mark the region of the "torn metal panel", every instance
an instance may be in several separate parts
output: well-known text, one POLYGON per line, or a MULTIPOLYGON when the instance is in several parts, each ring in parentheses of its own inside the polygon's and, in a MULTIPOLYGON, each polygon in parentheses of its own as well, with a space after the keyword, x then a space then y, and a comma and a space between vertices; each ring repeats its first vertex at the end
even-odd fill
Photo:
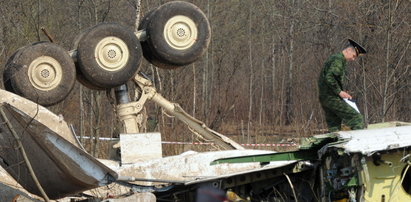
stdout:
POLYGON ((365 165, 367 172, 365 172, 365 169, 360 172, 361 179, 361 183, 364 184, 365 190, 364 197, 365 201, 381 201, 383 195, 387 201, 411 201, 410 176, 410 164, 404 162, 400 159, 405 155, 410 153, 409 152, 397 151, 398 152, 387 153, 382 155, 383 160, 392 163, 390 164, 384 164, 376 165, 373 161, 371 157, 367 157, 367 160, 365 165))
MULTIPOLYGON (((211 162, 217 159, 238 156, 249 155, 253 155, 273 153, 272 151, 252 150, 226 150, 228 151, 205 152, 199 153, 192 151, 186 152, 176 156, 173 156, 137 163, 130 165, 124 165, 120 167, 111 163, 109 166, 114 169, 122 176, 132 176, 138 178, 155 179, 159 179, 171 181, 176 181, 188 183, 195 183, 196 181, 210 179, 221 176, 227 176, 250 171, 264 167, 266 168, 271 167, 278 167, 296 162, 294 161, 285 161, 273 162, 267 165, 263 166, 259 163, 226 164, 210 165, 211 162)), ((151 185, 154 183, 147 183, 138 182, 138 184, 151 185)))
POLYGON ((29 192, 40 196, 40 194, 30 174, 21 154, 16 146, 16 141, 10 132, 13 130, 18 134, 35 173, 39 181, 49 198, 54 199, 59 198, 110 183, 112 179, 118 178, 116 173, 76 146, 49 128, 13 106, 4 103, 1 107, 12 127, 5 123, 5 117, 1 117, 1 122, 0 127, 1 131, 0 136, 0 165, 18 182, 29 192))
POLYGON ((233 157, 229 158, 218 159, 212 162, 211 165, 214 165, 222 163, 241 163, 254 162, 265 163, 277 161, 287 161, 308 160, 313 160, 317 159, 317 155, 315 151, 309 150, 299 150, 297 151, 285 152, 270 154, 264 154, 258 155, 233 157))
MULTIPOLYGON (((239 171, 231 173, 219 175, 219 176, 204 178, 186 182, 185 185, 190 185, 195 184, 212 181, 226 179, 232 177, 241 176, 245 176, 248 174, 257 174, 261 175, 266 171, 272 173, 270 174, 276 173, 273 171, 281 170, 281 168, 287 166, 296 164, 298 162, 294 160, 289 160, 291 161, 280 161, 272 162, 266 165, 262 165, 261 164, 259 168, 250 169, 246 169, 243 171, 239 171)), ((291 166, 290 169, 286 171, 289 172, 293 172, 293 170, 291 166)), ((219 165, 215 165, 213 166, 217 166, 219 165)))
POLYGON ((162 157, 161 133, 137 133, 135 134, 120 134, 121 162, 123 164, 130 164, 135 163, 140 161, 144 161, 154 159, 158 159, 162 157))
POLYGON ((361 153, 365 155, 370 155, 378 151, 389 150, 407 147, 411 147, 411 126, 402 126, 398 127, 388 128, 374 129, 364 130, 344 131, 338 132, 339 139, 346 140, 339 144, 333 145, 333 147, 343 148, 347 153, 361 153))
POLYGON ((47 127, 52 131, 60 135, 60 136, 76 146, 80 147, 80 144, 76 140, 74 135, 61 115, 59 116, 53 113, 46 108, 40 105, 22 97, 2 89, 0 89, 0 104, 6 103, 12 106, 31 117, 35 120, 43 124, 47 127))
POLYGON ((233 157, 218 159, 212 162, 211 165, 222 163, 239 163, 256 162, 265 163, 277 161, 289 161, 310 160, 314 160, 318 159, 317 150, 321 149, 325 145, 332 143, 338 140, 336 134, 328 134, 326 135, 319 135, 311 137, 304 139, 302 144, 300 145, 299 150, 295 151, 281 152, 277 153, 254 155, 250 155, 233 157))

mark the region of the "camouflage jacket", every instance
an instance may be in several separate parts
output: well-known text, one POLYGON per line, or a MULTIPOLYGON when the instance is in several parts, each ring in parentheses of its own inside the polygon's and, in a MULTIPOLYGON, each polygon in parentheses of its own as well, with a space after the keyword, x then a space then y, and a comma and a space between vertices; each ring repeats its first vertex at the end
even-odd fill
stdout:
POLYGON ((331 55, 325 62, 318 81, 319 93, 320 97, 329 96, 338 96, 339 92, 343 90, 343 84, 346 71, 346 61, 342 53, 340 53, 342 52, 331 55))

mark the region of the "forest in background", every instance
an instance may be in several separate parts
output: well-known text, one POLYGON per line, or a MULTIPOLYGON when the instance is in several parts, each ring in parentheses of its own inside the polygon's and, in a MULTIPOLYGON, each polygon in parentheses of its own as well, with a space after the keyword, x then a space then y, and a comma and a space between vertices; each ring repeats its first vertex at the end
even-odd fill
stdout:
MULTIPOLYGON (((178 103, 190 114, 206 123, 211 128, 242 143, 275 143, 285 138, 297 138, 327 131, 324 116, 318 101, 317 79, 323 63, 328 56, 341 50, 347 43, 347 37, 356 40, 368 50, 368 54, 355 62, 348 63, 347 88, 356 100, 367 124, 391 121, 411 121, 411 71, 411 2, 407 0, 350 0, 346 1, 262 0, 192 0, 207 16, 211 24, 212 38, 207 53, 198 61, 190 65, 173 70, 159 69, 144 61, 140 71, 145 73, 153 80, 158 92, 171 101, 178 103)), ((53 37, 56 43, 71 51, 75 37, 87 28, 102 22, 115 22, 136 30, 136 23, 150 10, 168 1, 164 0, 34 0, 13 1, 0 0, 0 65, 2 70, 8 58, 19 48, 37 41, 48 40, 39 28, 44 27, 53 37)), ((112 92, 90 90, 77 83, 67 100, 48 108, 58 114, 62 114, 67 122, 74 125, 77 135, 115 137, 118 132, 114 109, 112 92)), ((147 103, 147 113, 150 118, 148 131, 160 131, 164 141, 199 141, 183 123, 163 113, 154 103, 147 103)), ((188 149, 208 150, 213 148, 194 148, 190 146, 164 145, 166 155, 175 154, 188 149)), ((96 140, 87 143, 87 149, 94 155, 101 157, 105 154, 98 151, 107 145, 96 140)))

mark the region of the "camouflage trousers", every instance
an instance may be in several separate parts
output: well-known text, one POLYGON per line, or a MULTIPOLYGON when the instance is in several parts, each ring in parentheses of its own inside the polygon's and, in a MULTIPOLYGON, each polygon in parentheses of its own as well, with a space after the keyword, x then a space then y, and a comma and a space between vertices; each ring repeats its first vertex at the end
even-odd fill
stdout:
POLYGON ((330 132, 340 131, 342 123, 347 126, 352 130, 356 130, 364 128, 363 116, 350 106, 344 101, 340 98, 336 96, 320 96, 320 102, 325 114, 327 125, 330 132))

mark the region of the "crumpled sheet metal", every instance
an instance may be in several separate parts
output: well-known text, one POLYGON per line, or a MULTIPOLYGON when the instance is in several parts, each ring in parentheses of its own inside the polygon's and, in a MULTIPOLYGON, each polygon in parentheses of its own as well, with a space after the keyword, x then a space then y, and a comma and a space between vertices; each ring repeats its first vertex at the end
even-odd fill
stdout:
POLYGON ((395 127, 378 129, 358 130, 348 131, 344 131, 338 132, 339 140, 340 138, 343 142, 339 144, 333 145, 333 147, 343 148, 347 153, 361 153, 365 155, 371 155, 376 152, 381 151, 401 148, 410 147, 411 145, 411 126, 401 126, 395 127))
POLYGON ((50 111, 46 108, 31 101, 15 94, 2 89, 0 89, 0 104, 6 103, 12 106, 31 117, 32 117, 39 122, 43 124, 51 130, 58 134, 65 139, 78 147, 80 147, 79 143, 76 140, 74 135, 69 128, 61 115, 59 116, 50 111))
MULTIPOLYGON (((294 161, 284 161, 272 162, 264 167, 259 163, 224 164, 210 165, 211 162, 217 159, 239 156, 264 154, 273 153, 272 151, 254 150, 228 150, 224 151, 202 152, 189 151, 178 155, 132 164, 120 166, 113 164, 109 165, 113 170, 117 171, 120 176, 132 176, 138 178, 167 180, 171 181, 182 182, 186 184, 190 184, 220 177, 226 177, 244 173, 256 171, 261 169, 265 169, 284 166, 296 162, 294 161)), ((158 184, 158 183, 137 182, 137 184, 149 185, 158 184)))
MULTIPOLYGON (((41 122, 16 107, 20 106, 24 103, 31 105, 36 103, 29 102, 18 96, 14 101, 14 106, 7 103, 0 103, 0 107, 3 111, 14 130, 19 137, 27 154, 28 158, 39 181, 49 198, 54 199, 60 198, 104 185, 109 183, 117 178, 117 173, 107 167, 65 138, 71 136, 71 132, 68 128, 67 124, 59 125, 60 128, 65 126, 66 128, 57 133, 46 125, 51 123, 44 123, 45 120, 55 120, 54 114, 42 108, 41 122), (62 131, 68 131, 70 134, 62 134, 62 131)), ((23 187, 32 194, 41 195, 31 177, 21 153, 17 147, 16 140, 12 135, 10 127, 6 124, 3 116, 0 116, 0 165, 23 187)))

